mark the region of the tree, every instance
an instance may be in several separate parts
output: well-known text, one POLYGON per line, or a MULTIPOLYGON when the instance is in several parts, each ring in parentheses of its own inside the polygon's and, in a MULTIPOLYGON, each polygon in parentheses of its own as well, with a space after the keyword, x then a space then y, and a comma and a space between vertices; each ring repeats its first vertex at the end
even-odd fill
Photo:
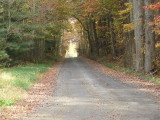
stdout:
POLYGON ((1 1, 0 2, 0 23, 1 21, 0 27, 1 25, 0 34, 0 43, 1 41, 0 52, 1 56, 0 60, 3 63, 8 60, 12 59, 12 63, 11 61, 10 64, 14 64, 19 62, 22 61, 29 61, 36 62, 46 58, 47 54, 58 55, 61 33, 62 29, 66 29, 66 24, 69 24, 66 22, 68 19, 68 6, 66 1, 60 0, 54 0, 56 1, 48 0, 3 0, 1 1), (51 51, 48 50, 52 47, 51 51), (50 45, 47 44, 49 43, 50 45))
MULTIPOLYGON (((150 72, 153 68, 154 54, 155 54, 154 51, 155 44, 154 39, 153 25, 149 25, 149 22, 153 21, 153 17, 154 15, 152 10, 148 9, 146 9, 145 12, 145 26, 146 24, 145 28, 146 26, 145 31, 145 71, 146 73, 150 72)), ((146 6, 147 6, 151 4, 152 4, 152 0, 146 0, 144 1, 145 5, 146 6)))
POLYGON ((133 7, 134 19, 135 29, 134 31, 135 37, 136 53, 136 71, 138 72, 143 70, 144 64, 143 58, 144 54, 144 48, 143 50, 144 46, 143 47, 144 43, 144 38, 143 23, 143 10, 142 8, 144 5, 142 0, 133 0, 133 7))
POLYGON ((7 34, 6 23, 4 19, 4 14, 5 10, 4 9, 4 4, 2 0, 0 3, 0 29, 1 27, 0 32, 0 67, 3 67, 7 65, 10 60, 9 56, 6 51, 7 46, 6 41, 7 34))

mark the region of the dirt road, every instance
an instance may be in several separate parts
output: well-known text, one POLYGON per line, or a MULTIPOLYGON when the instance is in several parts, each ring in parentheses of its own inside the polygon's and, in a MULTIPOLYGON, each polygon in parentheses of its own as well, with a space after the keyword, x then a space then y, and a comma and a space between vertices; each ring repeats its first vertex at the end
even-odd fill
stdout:
POLYGON ((83 60, 79 58, 71 58, 65 60, 58 78, 57 83, 56 89, 52 96, 51 96, 46 103, 35 112, 31 114, 29 114, 22 119, 27 120, 160 120, 160 101, 154 98, 150 95, 139 90, 133 87, 125 85, 122 83, 114 80, 110 77, 102 74, 96 71, 87 63, 83 60))

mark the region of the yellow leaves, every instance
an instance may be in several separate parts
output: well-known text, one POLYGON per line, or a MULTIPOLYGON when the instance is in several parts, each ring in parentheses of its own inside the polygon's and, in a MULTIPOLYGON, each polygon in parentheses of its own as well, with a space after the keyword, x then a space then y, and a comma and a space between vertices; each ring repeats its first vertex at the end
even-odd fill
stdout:
POLYGON ((27 19, 26 22, 27 23, 32 23, 33 21, 31 19, 27 19))
POLYGON ((132 9, 133 8, 132 3, 125 3, 126 9, 119 11, 119 15, 124 15, 128 13, 130 13, 130 12, 132 9))
MULTIPOLYGON (((131 12, 133 7, 132 4, 133 3, 125 3, 126 8, 125 9, 118 12, 119 16, 120 16, 119 19, 120 20, 122 21, 127 19, 129 17, 130 13, 131 12)), ((133 22, 128 24, 123 24, 123 28, 124 32, 130 32, 134 30, 134 24, 137 24, 133 22)))
POLYGON ((51 33, 51 36, 54 37, 55 35, 51 33))
POLYGON ((56 34, 49 32, 51 31, 46 30, 43 32, 46 36, 55 37, 56 35, 56 34))
POLYGON ((2 6, 0 6, 0 13, 3 13, 4 10, 2 6))
POLYGON ((88 0, 83 6, 85 10, 85 12, 90 13, 96 13, 98 10, 99 9, 98 2, 97 0, 88 0))
POLYGON ((107 26, 97 26, 97 30, 106 30, 107 28, 107 26))
POLYGON ((29 9, 31 7, 26 3, 25 3, 22 8, 25 9, 29 9))
MULTIPOLYGON (((124 20, 129 17, 131 10, 132 12, 133 7, 132 3, 125 3, 126 9, 119 11, 119 15, 122 17, 118 19, 124 20)), ((138 23, 131 22, 133 23, 123 24, 123 28, 124 32, 130 32, 134 30, 134 24, 140 24, 137 22, 138 23)))
POLYGON ((123 26, 124 32, 130 32, 134 30, 134 22, 127 24, 123 24, 123 26))
POLYGON ((160 43, 158 43, 154 46, 156 46, 156 48, 160 48, 160 43))
POLYGON ((158 29, 154 29, 155 34, 160 35, 160 30, 158 29))

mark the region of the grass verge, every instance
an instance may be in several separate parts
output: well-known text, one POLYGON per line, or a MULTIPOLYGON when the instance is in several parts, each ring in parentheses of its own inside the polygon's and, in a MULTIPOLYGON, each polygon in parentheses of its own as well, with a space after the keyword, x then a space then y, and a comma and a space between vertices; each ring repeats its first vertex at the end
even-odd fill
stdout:
POLYGON ((37 82, 43 75, 52 65, 53 64, 33 64, 35 65, 23 66, 19 66, 11 68, 7 68, 0 71, 0 105, 1 107, 10 106, 16 103, 17 100, 22 99, 27 97, 27 90, 33 86, 33 84, 37 82))
POLYGON ((139 78, 148 80, 158 85, 160 85, 160 77, 150 76, 152 75, 147 75, 143 73, 138 72, 140 73, 138 73, 133 70, 132 70, 128 68, 123 67, 116 64, 116 62, 114 63, 108 61, 104 58, 105 59, 99 58, 95 58, 97 59, 93 59, 100 63, 112 69, 125 73, 129 75, 133 75, 139 77, 139 78))

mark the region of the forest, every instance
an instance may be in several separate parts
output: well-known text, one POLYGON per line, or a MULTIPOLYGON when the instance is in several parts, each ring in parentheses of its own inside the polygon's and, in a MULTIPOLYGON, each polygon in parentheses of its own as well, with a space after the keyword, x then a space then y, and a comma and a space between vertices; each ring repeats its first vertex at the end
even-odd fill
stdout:
POLYGON ((68 17, 68 12, 64 1, 55 0, 53 3, 52 0, 45 0, 47 1, 41 0, 1 0, 0 3, 0 66, 3 67, 9 67, 15 65, 20 64, 27 61, 32 62, 37 62, 42 60, 46 58, 49 58, 53 56, 58 56, 59 47, 60 45, 60 41, 62 30, 66 28, 67 27, 65 22, 67 21, 68 17))
MULTIPOLYGON (((60 68, 56 67, 64 61, 65 56, 69 56, 69 49, 74 53, 76 48, 80 59, 90 59, 112 69, 122 72, 119 75, 130 81, 130 77, 122 74, 125 73, 138 77, 136 80, 141 83, 147 86, 147 90, 154 88, 158 91, 157 94, 160 95, 158 92, 160 83, 160 0, 0 0, 0 94, 0 113, 1 111, 1 107, 11 106, 17 103, 17 101, 25 98, 30 95, 31 100, 35 101, 32 96, 36 95, 35 103, 45 96, 52 94, 47 89, 53 89, 56 83, 57 72, 60 68), (27 92, 32 88, 36 91, 31 94, 27 92), (41 82, 36 89, 34 87, 39 80, 41 82), (146 82, 148 78, 154 84, 146 83, 146 82), (70 48, 71 43, 77 43, 70 48), (139 81, 139 79, 145 79, 146 81, 139 81), (42 95, 41 97, 39 91, 43 91, 42 95), (17 92, 15 96, 15 91, 17 92)), ((84 83, 88 80, 87 88, 91 83, 92 79, 87 76, 92 69, 87 66, 85 70, 83 67, 87 65, 78 59, 78 60, 67 62, 72 66, 64 68, 63 73, 70 71, 67 77, 71 79, 62 85, 74 85, 67 82, 74 82, 82 79, 80 78, 73 81, 71 77, 83 77, 84 83), (76 70, 80 73, 77 75, 76 70)), ((129 90, 118 83, 122 89, 115 88, 115 91, 119 91, 123 92, 129 90)), ((114 74, 118 74, 118 73, 109 69, 104 69, 110 71, 114 74)), ((113 81, 107 78, 106 81, 109 83, 113 81)), ((100 65, 94 64, 91 65, 95 67, 100 65)), ((82 81, 80 81, 76 84, 81 85, 82 81)), ((80 96, 85 91, 80 91, 80 96)), ((35 105, 31 105, 23 110, 25 110, 32 106, 35 105)), ((34 104, 28 99, 29 103, 34 104)), ((100 79, 95 77, 94 79, 98 80, 100 79)), ((66 87, 68 91, 71 88, 66 87)), ((100 68, 98 66, 97 69, 101 69, 101 65, 100 68)), ((76 87, 75 92, 76 94, 77 89, 76 87)), ((75 86, 70 86, 74 88, 75 86)))
POLYGON ((81 34, 82 32, 82 40, 80 43, 80 53, 84 54, 88 54, 93 57, 100 56, 107 57, 102 60, 108 59, 114 63, 117 62, 121 65, 129 68, 135 71, 140 72, 145 71, 143 72, 148 73, 151 71, 159 71, 159 61, 160 57, 159 42, 159 8, 160 2, 151 0, 119 0, 121 1, 113 0, 112 1, 106 0, 102 0, 98 1, 94 0, 89 0, 83 4, 82 8, 84 9, 80 8, 79 15, 75 16, 82 25, 81 34), (89 43, 89 48, 87 47, 89 43))
POLYGON ((1 0, 0 5, 0 67, 10 67, 27 61, 32 62, 37 62, 47 58, 51 59, 55 56, 64 55, 66 47, 62 40, 63 32, 65 31, 71 31, 70 24, 67 19, 74 18, 77 20, 76 27, 81 38, 79 41, 79 54, 83 56, 88 56, 94 59, 102 57, 102 59, 111 61, 118 62, 123 66, 138 72, 143 71, 147 73, 151 71, 159 71, 160 61, 159 21, 159 16, 160 2, 157 0, 141 0, 143 1, 135 0, 96 0, 40 0, 1 0))

